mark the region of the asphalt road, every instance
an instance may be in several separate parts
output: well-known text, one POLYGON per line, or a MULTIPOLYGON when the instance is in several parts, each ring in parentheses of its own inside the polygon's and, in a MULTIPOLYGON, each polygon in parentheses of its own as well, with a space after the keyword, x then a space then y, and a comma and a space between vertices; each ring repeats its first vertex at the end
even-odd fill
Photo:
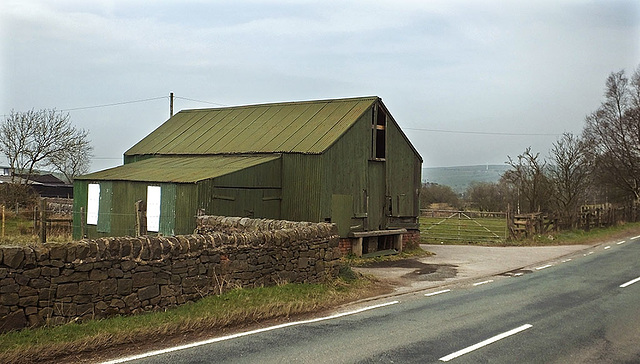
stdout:
POLYGON ((192 346, 127 362, 134 363, 374 363, 529 363, 640 363, 640 281, 633 283, 640 275, 640 237, 620 244, 601 245, 584 252, 519 271, 520 275, 507 275, 388 298, 350 309, 364 309, 357 313, 343 312, 341 317, 319 319, 314 322, 292 323, 285 327, 267 328, 260 332, 242 334, 237 337, 212 339, 210 343, 199 343, 192 346))

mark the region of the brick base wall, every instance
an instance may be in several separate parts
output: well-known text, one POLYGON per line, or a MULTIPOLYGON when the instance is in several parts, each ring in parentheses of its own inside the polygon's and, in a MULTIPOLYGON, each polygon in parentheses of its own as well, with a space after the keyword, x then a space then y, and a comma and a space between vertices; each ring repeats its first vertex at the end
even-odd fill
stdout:
POLYGON ((420 242, 420 231, 418 230, 408 230, 407 233, 403 234, 403 249, 409 249, 416 248, 419 246, 420 242))
POLYGON ((339 241, 339 245, 338 245, 340 252, 344 255, 346 255, 352 252, 352 246, 351 239, 347 238, 340 238, 339 241))

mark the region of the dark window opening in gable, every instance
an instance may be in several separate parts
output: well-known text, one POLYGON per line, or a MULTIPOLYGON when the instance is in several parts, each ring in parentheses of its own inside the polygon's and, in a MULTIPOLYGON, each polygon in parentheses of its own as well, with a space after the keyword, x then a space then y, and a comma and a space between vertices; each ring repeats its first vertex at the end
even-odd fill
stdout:
POLYGON ((385 159, 386 155, 386 125, 387 117, 384 111, 379 107, 378 107, 375 114, 372 127, 373 131, 372 135, 373 139, 373 157, 376 159, 385 159))

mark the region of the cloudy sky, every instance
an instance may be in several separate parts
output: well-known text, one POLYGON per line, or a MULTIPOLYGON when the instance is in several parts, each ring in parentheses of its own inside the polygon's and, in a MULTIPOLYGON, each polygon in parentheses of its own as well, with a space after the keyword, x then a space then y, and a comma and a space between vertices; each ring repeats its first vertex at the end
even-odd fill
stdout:
POLYGON ((423 157, 425 167, 505 163, 507 156, 516 156, 528 146, 546 156, 553 141, 563 132, 581 132, 585 116, 600 105, 607 74, 624 69, 630 74, 640 65, 640 2, 633 0, 472 1, 468 0, 402 1, 167 1, 3 0, 0 5, 0 114, 50 107, 70 112, 73 123, 89 131, 96 152, 91 171, 122 164, 122 153, 166 120, 169 113, 168 93, 176 93, 175 110, 271 102, 379 95, 423 157))

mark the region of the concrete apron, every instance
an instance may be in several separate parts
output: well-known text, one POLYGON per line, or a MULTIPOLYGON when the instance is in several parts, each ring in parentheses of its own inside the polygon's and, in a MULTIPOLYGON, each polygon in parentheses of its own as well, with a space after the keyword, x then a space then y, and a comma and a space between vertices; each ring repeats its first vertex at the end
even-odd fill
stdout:
POLYGON ((494 247, 455 245, 431 245, 421 244, 422 248, 436 254, 428 257, 391 262, 380 262, 370 267, 357 267, 352 269, 358 272, 372 275, 395 286, 395 294, 405 293, 458 283, 462 283, 498 275, 514 275, 520 270, 526 273, 528 267, 564 257, 593 247, 593 245, 577 245, 533 247, 494 247))

